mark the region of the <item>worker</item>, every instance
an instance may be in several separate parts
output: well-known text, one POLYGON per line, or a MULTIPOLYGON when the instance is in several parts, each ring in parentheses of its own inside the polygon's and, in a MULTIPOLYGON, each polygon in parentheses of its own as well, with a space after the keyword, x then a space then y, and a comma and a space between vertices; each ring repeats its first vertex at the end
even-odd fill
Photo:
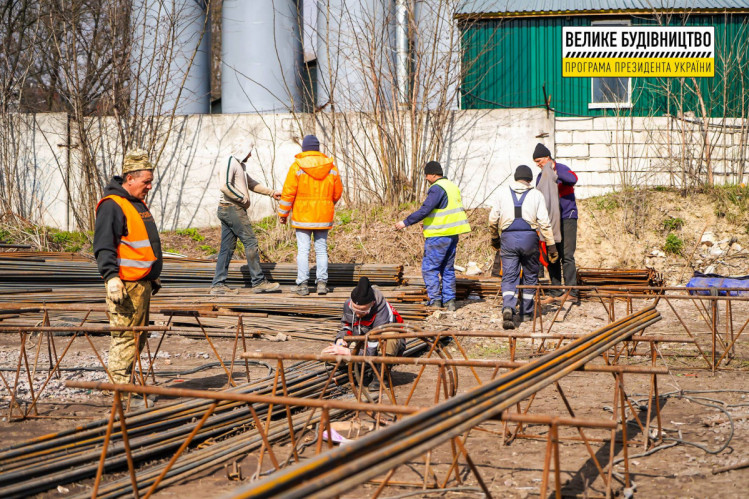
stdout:
POLYGON ((444 304, 448 311, 455 311, 456 286, 454 264, 459 235, 470 232, 471 228, 462 204, 461 193, 457 185, 445 178, 440 163, 436 161, 429 161, 424 168, 425 176, 430 185, 426 198, 421 207, 402 221, 396 223, 395 228, 399 230, 423 220, 423 231, 425 239, 422 266, 422 274, 428 294, 428 307, 441 308, 444 304))
POLYGON ((219 168, 218 175, 220 190, 220 198, 217 214, 221 224, 221 242, 210 293, 214 295, 237 294, 237 290, 231 289, 225 284, 231 259, 238 239, 243 242, 252 289, 254 293, 270 292, 280 289, 278 282, 271 282, 266 279, 260 265, 258 242, 250 221, 247 211, 250 205, 249 193, 254 192, 272 197, 278 201, 281 197, 281 193, 267 187, 250 177, 246 170, 246 163, 252 155, 252 145, 245 157, 234 155, 230 156, 225 167, 219 168))
POLYGON ((327 239, 329 230, 333 227, 335 205, 342 196, 343 188, 339 173, 332 159, 320 152, 320 143, 315 135, 308 135, 303 138, 301 153, 296 155, 296 159, 288 171, 278 209, 279 221, 285 225, 291 212, 291 226, 295 229, 297 242, 297 272, 296 285, 293 291, 301 296, 308 295, 309 265, 308 261, 311 243, 313 237, 316 259, 316 290, 318 295, 327 295, 328 267, 327 239))
MULTIPOLYGON (((151 296, 156 294, 161 286, 159 278, 162 268, 162 251, 157 225, 145 202, 148 193, 152 187, 154 165, 150 162, 146 151, 137 149, 125 154, 121 176, 114 176, 104 190, 104 196, 97 205, 93 248, 99 272, 105 281, 107 307, 111 327, 147 326, 149 322, 149 312, 151 296)), ((108 361, 108 370, 114 383, 129 383, 136 354, 145 346, 147 334, 120 330, 112 331, 108 361), (137 335, 139 339, 136 350, 135 339, 137 335)))
MULTIPOLYGON (((557 175, 557 183, 561 232, 561 242, 557 246, 559 253, 559 259, 555 262, 549 262, 549 274, 552 286, 561 286, 563 273, 565 286, 577 286, 575 255, 576 245, 578 212, 574 190, 578 179, 577 175, 567 166, 557 162, 551 158, 551 151, 541 143, 537 143, 533 155, 533 159, 537 166, 543 170, 548 163, 557 175)), ((545 196, 549 203, 556 202, 555 196, 547 189, 542 188, 541 192, 545 196)), ((549 294, 553 296, 562 296, 563 290, 550 290, 549 294)), ((577 289, 572 289, 569 294, 574 300, 578 295, 577 289)), ((536 182, 537 186, 541 183, 542 175, 538 175, 536 182)))
MULTIPOLYGON (((352 291, 349 299, 344 304, 340 328, 332 345, 323 350, 324 354, 347 355, 360 351, 363 342, 354 342, 349 339, 353 336, 362 336, 379 326, 392 323, 402 323, 403 319, 377 288, 373 287, 367 277, 363 276, 359 280, 356 287, 352 291)), ((405 350, 405 339, 386 339, 384 354, 388 356, 401 356, 405 350)), ((379 341, 369 341, 364 350, 364 356, 378 356, 379 341)), ((379 384, 377 377, 373 377, 372 382, 368 384, 370 389, 379 390, 379 384)))
MULTIPOLYGON (((543 196, 530 185, 533 175, 529 166, 521 165, 516 168, 513 181, 508 188, 500 188, 489 215, 489 226, 492 246, 500 251, 503 271, 501 288, 503 297, 502 314, 504 329, 514 329, 518 318, 515 310, 518 303, 517 287, 521 281, 520 275, 522 267, 522 284, 527 285, 535 285, 538 281, 539 259, 539 240, 538 229, 546 243, 550 261, 557 261, 558 255, 543 196)), ((533 292, 524 292, 519 308, 519 321, 532 320, 534 307, 533 292)))

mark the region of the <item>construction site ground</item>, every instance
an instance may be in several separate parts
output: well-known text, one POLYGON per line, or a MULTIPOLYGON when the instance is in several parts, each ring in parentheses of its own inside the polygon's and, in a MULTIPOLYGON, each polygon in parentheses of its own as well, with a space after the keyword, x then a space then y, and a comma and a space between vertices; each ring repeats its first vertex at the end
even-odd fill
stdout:
MULTIPOLYGON (((749 339, 737 342, 737 358, 714 375, 695 357, 668 358, 671 374, 658 376, 660 393, 699 390, 712 392, 700 395, 714 400, 732 415, 733 426, 724 412, 672 394, 662 404, 662 421, 666 436, 701 445, 710 450, 720 449, 730 437, 730 445, 717 456, 685 443, 644 456, 642 447, 629 446, 630 474, 639 497, 745 497, 749 479, 749 468, 712 475, 713 469, 735 464, 749 457, 749 339)), ((547 426, 533 426, 525 432, 538 436, 538 440, 518 439, 503 445, 502 422, 491 422, 471 431, 467 446, 485 481, 495 497, 533 497, 539 495, 546 445, 547 426)), ((63 388, 64 379, 105 380, 103 371, 65 371, 62 380, 52 380, 39 407, 40 418, 8 423, 6 403, 0 428, 2 447, 108 416, 112 400, 107 394, 63 388)), ((614 381, 611 374, 574 372, 559 382, 578 417, 598 420, 611 418, 614 381)), ((244 481, 229 481, 223 464, 156 493, 156 497, 216 497, 228 492, 247 482, 257 469, 257 452, 239 460, 244 481)), ((603 495, 603 483, 582 442, 564 442, 560 449, 563 495, 603 495)), ((421 327, 461 330, 501 330, 500 306, 496 299, 462 301, 456 313, 436 312, 421 327)), ((156 371, 185 371, 216 361, 204 339, 167 336, 156 364, 156 371)), ((606 313, 600 302, 586 301, 569 309, 564 320, 555 324, 554 332, 587 333, 608 323, 606 313)), ((156 376, 158 385, 216 390, 227 384, 227 376, 219 366, 187 375, 156 376)), ((274 352, 319 353, 326 343, 296 339, 284 341, 250 338, 247 351, 274 352)), ((461 338, 462 346, 471 358, 509 359, 508 339, 461 338)), ((548 387, 536 396, 530 412, 568 416, 556 389, 548 387)), ((438 370, 427 367, 411 405, 425 407, 433 404, 438 370)), ((75 342, 66 359, 66 367, 94 367, 99 363, 86 342, 75 342)), ((397 366, 392 373, 398 398, 402 401, 420 369, 414 366, 397 366)), ((647 400, 649 375, 625 375, 625 386, 630 399, 647 400)), ((0 338, 0 364, 14 366, 18 358, 17 338, 2 334, 0 338)), ((424 461, 400 467, 391 481, 423 482, 424 461)), ((443 478, 452 455, 448 444, 431 452, 430 461, 439 476, 443 478)), ((445 495, 449 497, 480 497, 481 491, 463 465, 464 488, 445 495)), ((68 485, 46 495, 54 498, 85 491, 91 486, 92 480, 68 485)), ((231 360, 234 340, 219 338, 213 341, 224 360, 231 360)), ((460 368, 459 393, 468 390, 477 383, 469 369, 460 368)), ((609 446, 601 441, 591 443, 603 467, 609 460, 609 446)), ((532 359, 531 342, 523 340, 518 343, 517 360, 532 359)), ((377 486, 367 484, 349 493, 345 497, 371 496, 377 486)), ((388 487, 383 498, 413 492, 413 487, 388 487)), ((93 339, 99 351, 107 351, 109 337, 99 335, 93 339)), ((584 430, 589 438, 608 438, 610 431, 584 430)), ((636 425, 629 425, 627 438, 641 440, 641 432, 636 425)), ((265 367, 251 366, 251 378, 266 376, 265 367)), ((238 381, 244 381, 244 366, 241 362, 233 369, 238 381)), ((577 437, 577 429, 561 428, 560 437, 577 437)), ((290 446, 284 444, 275 446, 279 456, 286 457, 290 446)), ((622 363, 649 365, 650 359, 626 359, 622 363)), ((454 358, 461 358, 460 350, 454 344, 447 348, 454 358)), ((489 378, 492 370, 476 369, 483 381, 489 378)), ((676 303, 686 317, 690 303, 676 303)), ((553 317, 554 307, 549 306, 544 317, 548 321, 553 317)), ((519 325, 520 332, 532 330, 531 322, 519 325)), ((263 472, 272 467, 266 455, 263 472)), ((616 457, 622 457, 622 448, 616 447, 616 457)), ((314 448, 307 448, 304 456, 311 456, 314 448)), ((125 472, 104 479, 127 476, 125 472)), ((662 348, 679 349, 678 344, 662 348)), ((614 469, 624 474, 622 465, 614 469)), ((43 381, 45 372, 36 374, 43 381)), ((658 332, 660 324, 651 327, 658 332)))

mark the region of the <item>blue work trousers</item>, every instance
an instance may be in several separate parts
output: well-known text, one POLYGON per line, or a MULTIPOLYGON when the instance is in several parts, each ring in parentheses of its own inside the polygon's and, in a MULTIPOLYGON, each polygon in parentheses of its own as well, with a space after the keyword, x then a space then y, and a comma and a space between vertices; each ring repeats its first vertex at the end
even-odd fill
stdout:
POLYGON ((422 275, 427 291, 430 304, 436 300, 441 300, 445 303, 456 298, 456 285, 454 265, 459 235, 451 236, 425 237, 424 254, 422 262, 422 275))
MULTIPOLYGON (((518 299, 518 292, 517 287, 521 282, 521 267, 523 272, 522 285, 534 285, 538 283, 539 258, 539 239, 537 233, 531 230, 509 231, 502 232, 501 237, 502 283, 501 287, 503 299, 503 308, 511 308, 514 314, 518 299)), ((532 315, 534 307, 534 291, 524 291, 519 311, 521 315, 532 315)))
POLYGON ((265 281, 265 277, 261 268, 258 249, 258 242, 246 211, 238 206, 221 204, 218 208, 217 214, 221 224, 221 244, 216 266, 215 274, 212 282, 212 286, 224 284, 227 278, 229 265, 236 246, 237 238, 244 244, 248 269, 253 287, 265 281))

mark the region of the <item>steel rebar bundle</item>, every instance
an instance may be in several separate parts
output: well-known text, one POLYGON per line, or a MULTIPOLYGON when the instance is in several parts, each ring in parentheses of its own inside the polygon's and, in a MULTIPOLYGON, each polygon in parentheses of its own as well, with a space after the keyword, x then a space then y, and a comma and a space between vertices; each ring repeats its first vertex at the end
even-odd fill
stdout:
MULTIPOLYGON (((19 497, 53 488, 57 485, 85 479, 95 474, 108 421, 104 419, 55 434, 47 435, 0 450, 0 497, 19 497)), ((171 404, 133 413, 127 419, 128 434, 134 460, 138 462, 150 461, 178 448, 193 426, 191 422, 202 415, 210 404, 201 399, 171 404)), ((217 438, 224 434, 238 431, 249 422, 250 412, 247 404, 222 402, 194 440, 196 445, 210 438, 217 438)), ((332 367, 320 363, 306 362, 287 368, 287 381, 290 393, 298 397, 319 397, 332 367)), ((106 463, 106 471, 123 467, 127 463, 118 423, 106 463)), ((241 393, 269 394, 272 388, 273 376, 229 390, 241 393)), ((268 407, 254 407, 258 414, 264 414, 268 407)), ((346 373, 342 372, 335 377, 344 382, 346 373)), ((327 396, 343 392, 334 388, 327 396)))
MULTIPOLYGON (((71 288, 83 286, 102 285, 102 280, 94 261, 59 259, 50 257, 36 258, 30 256, 12 257, 3 256, 0 260, 0 288, 71 288)), ((392 286, 401 284, 403 269, 402 265, 331 263, 328 268, 329 284, 336 285, 355 285, 361 276, 367 276, 373 284, 392 286)), ((161 278, 164 286, 195 287, 210 287, 215 271, 215 262, 208 260, 201 262, 167 258, 164 262, 161 278)), ((266 277, 270 280, 286 284, 294 284, 297 273, 296 264, 272 263, 263 263, 261 266, 266 277)), ((230 286, 242 286, 249 281, 249 273, 246 265, 237 261, 230 265, 226 284, 230 286)), ((313 267, 310 275, 315 275, 313 267)))
MULTIPOLYGON (((577 284, 580 286, 596 286, 598 293, 605 292, 607 287, 615 288, 617 291, 622 287, 627 287, 631 292, 652 293, 648 288, 663 286, 663 276, 651 268, 639 269, 620 269, 598 268, 581 268, 577 270, 577 284)), ((591 291, 581 290, 579 296, 584 297, 589 295, 591 291)))
MULTIPOLYGON (((103 419, 68 430, 47 435, 0 449, 0 497, 21 497, 47 490, 58 485, 82 480, 95 476, 108 421, 103 419)), ((214 466, 239 454, 249 452, 257 442, 258 434, 251 423, 250 409, 245 402, 221 402, 192 442, 193 448, 206 440, 220 440, 207 448, 189 453, 171 470, 162 486, 189 475, 202 467, 214 466)), ((177 449, 212 402, 201 400, 190 400, 157 407, 128 414, 126 424, 133 459, 136 464, 153 461, 177 449)), ((285 369, 285 378, 290 397, 320 398, 334 365, 317 362, 301 362, 285 369)), ((105 465, 105 471, 117 471, 126 468, 126 458, 122 432, 116 422, 105 465)), ((272 392, 274 376, 267 377, 226 391, 266 395, 272 392)), ((334 384, 329 385, 324 398, 332 398, 347 394, 348 371, 341 367, 334 375, 334 384)), ((132 483, 127 479, 103 485, 101 491, 110 498, 132 493, 132 483)), ((151 485, 166 464, 162 463, 144 468, 137 473, 139 487, 151 485)), ((429 345, 421 341, 411 341, 403 355, 412 356, 418 355, 429 345)), ((282 426, 273 426, 273 440, 285 439, 289 430, 284 431, 282 426)), ((252 404, 258 415, 267 415, 267 404, 252 404)), ((283 406, 275 405, 272 414, 279 414, 285 410, 283 406)), ((303 423, 295 418, 295 427, 303 423)))
POLYGON ((470 430, 482 422, 499 416, 503 411, 587 363, 615 345, 660 319, 660 314, 651 306, 614 323, 610 324, 493 381, 450 399, 382 430, 368 435, 350 444, 329 451, 309 461, 287 468, 256 483, 238 490, 230 497, 332 497, 343 493, 470 430))

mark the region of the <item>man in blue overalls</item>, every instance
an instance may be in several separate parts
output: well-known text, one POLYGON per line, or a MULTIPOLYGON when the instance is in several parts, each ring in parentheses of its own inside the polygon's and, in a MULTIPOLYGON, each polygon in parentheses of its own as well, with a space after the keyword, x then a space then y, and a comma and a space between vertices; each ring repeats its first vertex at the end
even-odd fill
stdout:
MULTIPOLYGON (((527 285, 535 285, 538 281, 539 259, 539 232, 545 241, 550 261, 555 262, 559 258, 543 195, 531 186, 533 176, 530 167, 521 164, 516 170, 513 181, 508 188, 500 188, 489 216, 490 233, 492 237, 492 246, 500 252, 502 263, 503 329, 513 329, 515 325, 515 310, 518 303, 517 287, 521 281, 520 277, 521 269, 523 273, 522 284, 527 285)), ((533 316, 534 303, 532 292, 525 292, 519 307, 520 321, 530 320, 533 316)))

